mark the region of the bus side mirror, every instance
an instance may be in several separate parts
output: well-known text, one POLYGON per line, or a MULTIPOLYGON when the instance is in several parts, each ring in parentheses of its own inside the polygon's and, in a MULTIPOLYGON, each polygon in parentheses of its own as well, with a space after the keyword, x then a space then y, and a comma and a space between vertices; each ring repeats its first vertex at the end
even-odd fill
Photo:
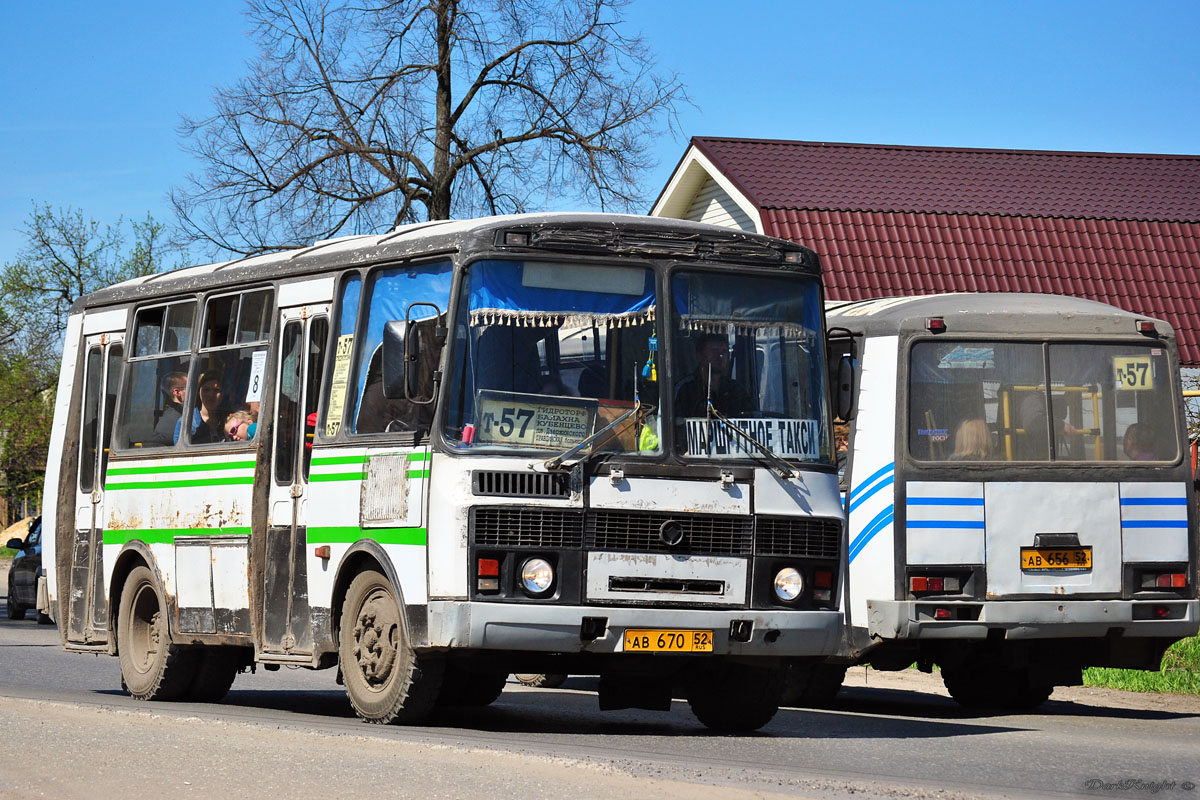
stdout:
POLYGON ((837 402, 836 413, 837 417, 845 421, 853 420, 856 410, 856 361, 851 355, 843 355, 839 362, 837 377, 837 402))
POLYGON ((7 548, 15 550, 23 550, 25 545, 24 540, 15 537, 9 539, 6 545, 7 548))
POLYGON ((383 395, 388 399, 405 399, 405 380, 407 355, 405 349, 408 324, 405 320, 394 320, 386 323, 383 330, 382 363, 383 395))

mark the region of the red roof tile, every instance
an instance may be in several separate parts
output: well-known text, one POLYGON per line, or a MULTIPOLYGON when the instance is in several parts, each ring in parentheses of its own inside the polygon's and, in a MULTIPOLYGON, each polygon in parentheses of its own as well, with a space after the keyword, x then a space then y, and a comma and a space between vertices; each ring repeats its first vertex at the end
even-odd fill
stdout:
POLYGON ((1115 219, 1200 221, 1200 156, 966 149, 694 137, 691 141, 760 208, 793 208, 1080 217, 1115 219))
POLYGON ((831 227, 821 221, 822 212, 788 209, 765 209, 762 213, 766 233, 804 243, 822 256, 828 299, 853 300, 891 294, 925 294, 946 291, 1003 291, 1057 293, 1100 301, 1171 322, 1178 332, 1181 359, 1187 364, 1200 364, 1200 222, 1169 225, 1161 222, 1010 217, 953 214, 841 212, 843 222, 831 227), (977 237, 985 228, 992 243, 985 247, 969 244, 953 244, 954 235, 977 237))
POLYGON ((1200 156, 984 150, 695 137, 692 141, 760 210, 765 232, 812 246, 823 259, 829 299, 855 300, 883 295, 967 291, 1053 292, 1096 300, 1167 320, 1177 329, 1182 361, 1200 366, 1200 156))

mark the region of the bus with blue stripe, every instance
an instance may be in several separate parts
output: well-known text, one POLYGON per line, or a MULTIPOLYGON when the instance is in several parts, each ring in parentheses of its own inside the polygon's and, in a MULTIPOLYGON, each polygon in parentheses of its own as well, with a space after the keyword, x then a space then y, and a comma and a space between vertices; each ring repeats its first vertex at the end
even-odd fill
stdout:
POLYGON ((827 323, 831 346, 856 355, 857 413, 849 423, 841 479, 847 518, 845 597, 847 645, 842 658, 810 676, 809 700, 835 694, 846 665, 868 663, 881 670, 937 667, 951 696, 967 707, 1033 708, 1046 700, 1055 686, 1081 683, 1081 669, 1094 665, 1157 670, 1166 647, 1198 630, 1196 514, 1174 331, 1165 323, 1099 303, 1066 297, 1026 294, 953 294, 828 304, 827 323))

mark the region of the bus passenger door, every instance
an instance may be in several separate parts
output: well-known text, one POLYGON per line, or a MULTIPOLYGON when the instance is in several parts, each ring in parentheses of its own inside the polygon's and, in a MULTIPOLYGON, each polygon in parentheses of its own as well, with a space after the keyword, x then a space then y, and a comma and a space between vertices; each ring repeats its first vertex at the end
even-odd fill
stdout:
POLYGON ((328 305, 282 309, 279 329, 272 450, 262 612, 262 652, 306 659, 314 649, 306 569, 308 502, 308 479, 320 383, 328 334, 328 305))
POLYGON ((79 425, 79 465, 75 506, 74 541, 71 557, 70 585, 65 604, 67 641, 80 644, 100 644, 107 641, 107 600, 104 588, 103 533, 105 523, 104 506, 104 483, 109 454, 113 413, 123 350, 123 332, 86 336, 83 389, 79 425))

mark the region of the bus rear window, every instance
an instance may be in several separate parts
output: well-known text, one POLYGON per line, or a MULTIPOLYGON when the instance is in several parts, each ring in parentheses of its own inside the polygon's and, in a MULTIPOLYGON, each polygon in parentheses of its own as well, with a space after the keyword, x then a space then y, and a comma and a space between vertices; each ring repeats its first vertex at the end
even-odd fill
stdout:
POLYGON ((908 442, 911 456, 922 461, 1044 462, 1049 461, 1175 461, 1179 455, 1173 402, 1175 387, 1163 347, 1090 343, 1030 343, 971 341, 939 341, 917 343, 912 350, 909 374, 908 442))

